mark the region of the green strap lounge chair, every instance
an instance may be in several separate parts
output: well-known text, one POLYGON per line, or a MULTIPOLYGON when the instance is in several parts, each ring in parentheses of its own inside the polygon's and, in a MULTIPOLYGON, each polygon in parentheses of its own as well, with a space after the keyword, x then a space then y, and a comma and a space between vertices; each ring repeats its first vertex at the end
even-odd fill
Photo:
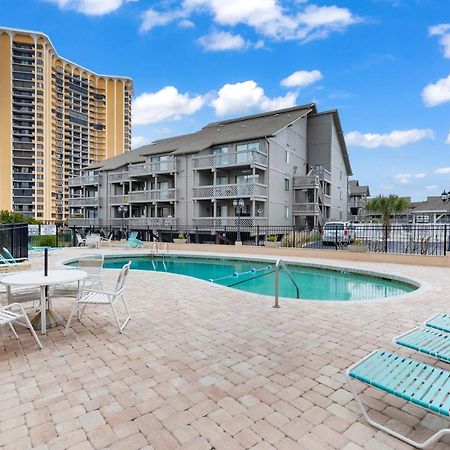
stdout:
POLYGON ((450 333, 450 315, 444 313, 440 313, 433 316, 424 323, 428 327, 434 328, 441 331, 445 332, 450 333))
POLYGON ((389 428, 369 417, 368 413, 359 396, 354 381, 356 380, 404 400, 431 413, 437 413, 450 421, 450 372, 439 368, 379 349, 371 353, 346 371, 346 375, 349 386, 364 416, 369 424, 417 448, 424 448, 437 441, 445 435, 450 433, 450 428, 441 429, 423 442, 417 442, 389 428))
POLYGON ((431 328, 423 328, 417 327, 393 339, 393 343, 397 345, 406 347, 425 354, 442 360, 450 364, 450 334, 431 328))

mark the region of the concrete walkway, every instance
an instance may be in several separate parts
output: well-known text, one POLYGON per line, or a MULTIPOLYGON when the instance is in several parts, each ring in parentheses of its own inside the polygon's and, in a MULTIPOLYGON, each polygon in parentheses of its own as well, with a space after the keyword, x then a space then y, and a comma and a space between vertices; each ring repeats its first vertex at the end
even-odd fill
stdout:
MULTIPOLYGON (((367 425, 346 386, 343 373, 347 367, 374 349, 381 347, 393 350, 392 337, 421 323, 433 313, 449 310, 450 277, 448 268, 361 262, 330 261, 308 258, 309 261, 388 272, 422 281, 426 288, 398 299, 361 302, 282 301, 280 309, 272 309, 273 299, 213 285, 195 279, 163 273, 131 271, 125 295, 133 318, 120 336, 108 308, 88 309, 81 323, 75 320, 71 331, 64 337, 62 327, 51 329, 43 339, 44 349, 39 352, 26 329, 19 329, 19 342, 6 327, 1 329, 0 376, 0 448, 76 449, 105 448, 130 450, 139 448, 170 449, 306 449, 310 450, 331 449, 402 449, 410 447, 367 425)), ((415 438, 425 437, 448 422, 372 389, 366 389, 364 397, 377 419, 415 438)), ((60 261, 90 251, 79 249, 51 251, 51 265, 56 266, 60 261)), ((54 299, 55 308, 66 318, 73 303, 71 299, 54 299)), ((105 270, 105 286, 112 288, 118 272, 105 270)), ((394 350, 432 364, 436 361, 402 349, 394 350)), ((450 441, 444 441, 431 448, 448 450, 450 441)), ((41 268, 41 257, 34 256, 31 264, 36 268, 41 268)), ((115 254, 119 250, 104 250, 115 254)))

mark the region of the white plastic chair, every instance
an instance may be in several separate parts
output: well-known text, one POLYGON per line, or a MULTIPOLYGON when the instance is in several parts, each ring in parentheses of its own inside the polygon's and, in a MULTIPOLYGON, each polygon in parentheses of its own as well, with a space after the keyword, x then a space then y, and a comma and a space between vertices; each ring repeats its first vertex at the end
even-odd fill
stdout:
POLYGON ((74 315, 78 313, 80 321, 86 306, 89 305, 107 305, 111 306, 119 331, 121 334, 131 317, 123 296, 123 292, 128 273, 132 262, 130 261, 122 267, 116 285, 114 292, 110 293, 102 291, 87 289, 83 289, 82 293, 78 297, 73 308, 65 328, 65 334, 74 315), (121 324, 114 306, 119 299, 122 301, 127 315, 123 323, 121 324))
POLYGON ((81 237, 81 235, 77 233, 76 236, 77 241, 77 245, 78 247, 85 246, 86 246, 86 239, 81 237))
MULTIPOLYGON (((81 256, 78 260, 78 264, 76 268, 87 273, 87 277, 84 281, 83 288, 96 289, 103 290, 102 282, 101 278, 104 261, 104 254, 87 254, 81 256)), ((68 283, 54 286, 50 293, 50 297, 77 297, 79 293, 79 286, 77 281, 73 283, 68 283)), ((73 266, 67 266, 67 268, 73 269, 73 266)))
POLYGON ((28 317, 22 305, 18 303, 14 303, 7 306, 0 306, 0 325, 8 325, 13 332, 16 338, 19 339, 19 338, 14 328, 13 323, 29 328, 39 348, 42 349, 42 345, 32 326, 28 317), (11 310, 16 307, 19 311, 19 314, 11 310))

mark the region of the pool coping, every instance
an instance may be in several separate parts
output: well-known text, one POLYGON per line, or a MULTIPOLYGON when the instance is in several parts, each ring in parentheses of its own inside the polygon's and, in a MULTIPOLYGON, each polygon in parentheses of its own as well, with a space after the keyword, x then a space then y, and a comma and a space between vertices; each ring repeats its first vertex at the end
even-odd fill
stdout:
MULTIPOLYGON (((395 281, 416 287, 416 289, 408 293, 386 297, 378 297, 368 300, 341 300, 323 299, 325 300, 303 298, 297 299, 286 297, 278 297, 284 301, 329 302, 343 304, 361 304, 377 302, 386 302, 399 301, 404 299, 408 299, 413 295, 420 295, 432 289, 431 284, 422 280, 403 276, 384 271, 375 271, 354 267, 335 265, 328 263, 319 263, 307 261, 303 261, 297 257, 274 258, 273 256, 266 255, 254 256, 256 255, 216 253, 190 252, 181 251, 174 253, 159 253, 155 254, 150 252, 128 253, 104 253, 105 259, 123 258, 132 257, 159 257, 163 256, 178 257, 194 257, 208 259, 224 258, 230 260, 240 260, 259 262, 264 261, 275 263, 278 258, 289 264, 338 272, 346 272, 370 276, 387 280, 395 281)), ((234 288, 210 282, 210 281, 181 274, 175 274, 168 272, 158 272, 168 275, 179 276, 200 281, 216 288, 239 290, 234 288)), ((58 266, 67 267, 68 263, 75 262, 79 257, 72 257, 58 262, 58 266)), ((262 297, 273 298, 275 295, 268 295, 240 290, 248 294, 262 297)), ((133 269, 134 272, 148 272, 148 271, 140 269, 133 269)), ((108 269, 103 270, 119 270, 118 269, 108 269)), ((155 274, 159 271, 151 271, 155 274)))

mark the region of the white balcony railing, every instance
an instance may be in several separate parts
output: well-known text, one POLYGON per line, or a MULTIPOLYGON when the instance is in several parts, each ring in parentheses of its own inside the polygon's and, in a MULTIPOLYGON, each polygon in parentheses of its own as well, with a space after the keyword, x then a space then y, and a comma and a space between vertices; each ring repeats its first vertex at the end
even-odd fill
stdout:
POLYGON ((161 201, 168 201, 175 200, 176 196, 176 189, 167 189, 163 190, 158 190, 136 191, 131 191, 129 195, 129 202, 132 203, 137 202, 141 202, 146 203, 144 202, 161 201))
POLYGON ((254 165, 267 166, 268 159, 267 155, 259 151, 240 151, 230 153, 218 154, 204 155, 193 157, 193 165, 194 169, 237 166, 248 165, 254 165))
POLYGON ((168 228, 176 226, 177 219, 173 217, 159 217, 155 218, 153 217, 140 217, 138 218, 129 218, 128 223, 130 228, 168 228))
POLYGON ((202 186, 193 188, 193 198, 196 199, 221 198, 251 197, 267 197, 267 186, 259 183, 249 183, 247 184, 236 184, 216 185, 202 186))
POLYGON ((142 176, 149 176, 153 174, 164 173, 171 173, 176 171, 176 166, 175 157, 166 161, 149 163, 134 164, 129 166, 129 174, 131 177, 142 176))
POLYGON ((69 203, 69 207, 93 207, 98 206, 99 202, 99 201, 98 197, 71 197, 73 198, 69 198, 68 203, 69 203))
POLYGON ((73 217, 75 218, 69 218, 68 221, 68 226, 71 227, 98 227, 100 222, 99 223, 99 218, 77 218, 73 217))
MULTIPOLYGON (((201 217, 193 219, 194 224, 200 228, 202 227, 222 229, 228 226, 237 227, 239 219, 233 216, 234 217, 201 217)), ((240 228, 246 228, 253 227, 259 225, 267 225, 267 218, 263 217, 240 217, 240 228)))
POLYGON ((98 175, 84 175, 86 176, 82 176, 72 177, 69 181, 69 186, 77 186, 90 185, 94 185, 98 184, 99 180, 99 179, 98 175))

